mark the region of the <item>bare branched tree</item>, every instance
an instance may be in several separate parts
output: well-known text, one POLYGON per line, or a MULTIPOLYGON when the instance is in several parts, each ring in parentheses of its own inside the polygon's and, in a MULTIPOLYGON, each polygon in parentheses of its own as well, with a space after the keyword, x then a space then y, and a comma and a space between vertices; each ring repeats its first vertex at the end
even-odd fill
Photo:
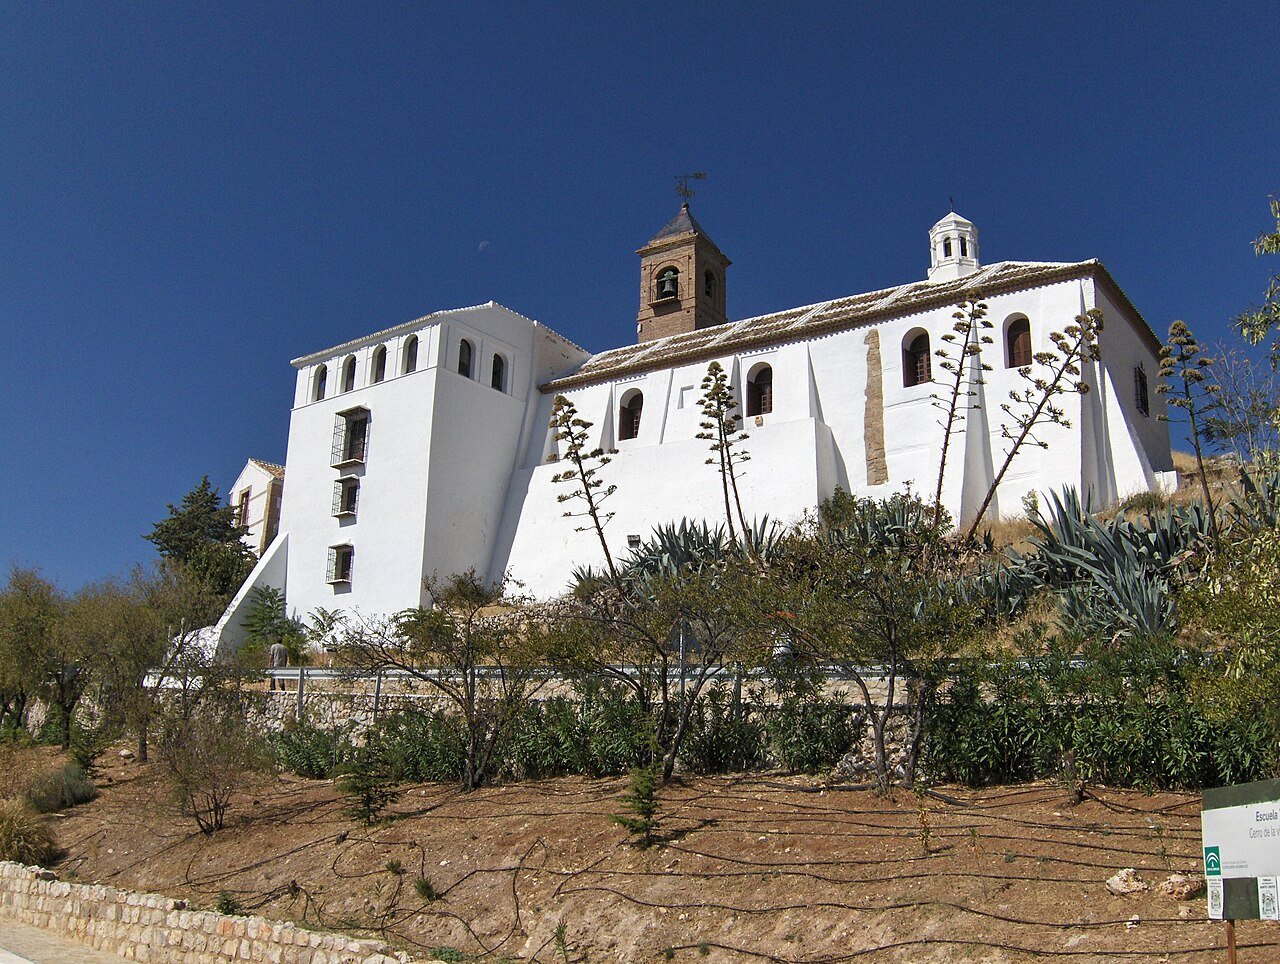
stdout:
POLYGON ((618 574, 604 531, 614 513, 603 511, 602 504, 616 492, 616 485, 606 483, 599 471, 611 461, 610 455, 601 447, 589 448, 589 430, 593 424, 581 417, 572 402, 560 394, 554 400, 550 426, 554 433, 554 440, 565 443, 565 451, 560 461, 568 463, 568 467, 553 476, 553 482, 570 484, 570 491, 557 495, 557 501, 563 505, 579 499, 583 506, 578 512, 568 508, 563 513, 566 518, 588 518, 591 524, 575 527, 578 532, 594 531, 604 554, 608 575, 615 586, 620 586, 618 574))
POLYGON ((739 430, 741 418, 738 412, 738 403, 726 373, 718 361, 712 361, 701 384, 703 394, 699 400, 703 418, 697 438, 711 442, 710 449, 715 454, 704 463, 716 466, 721 478, 727 524, 731 538, 736 538, 733 508, 744 536, 749 531, 742 506, 738 484, 741 463, 750 460, 750 454, 738 446, 750 436, 739 430))
POLYGON ((942 336, 943 345, 935 352, 941 360, 938 366, 948 373, 944 393, 931 394, 933 405, 943 413, 940 424, 944 432, 934 499, 935 526, 942 515, 942 493, 947 462, 953 436, 961 432, 969 400, 977 395, 976 387, 981 384, 981 375, 992 367, 980 361, 983 346, 992 343, 991 336, 982 333, 994 327, 986 319, 987 305, 982 301, 970 300, 961 303, 951 317, 955 320, 951 332, 942 336), (977 365, 978 374, 975 379, 969 375, 972 363, 977 365))
MULTIPOLYGON (((1203 419, 1217 407, 1218 385, 1208 379, 1215 360, 1201 353, 1201 347, 1189 327, 1182 320, 1175 320, 1170 326, 1167 344, 1161 348, 1160 379, 1159 392, 1167 396, 1169 404, 1186 412, 1197 464, 1197 469, 1207 509, 1211 534, 1216 544, 1218 537, 1216 514, 1204 466, 1202 439, 1203 419)), ((1171 420, 1166 414, 1164 420, 1171 420)))
POLYGON ((1082 376, 1082 364, 1101 358, 1098 336, 1103 324, 1102 312, 1095 308, 1075 318, 1074 323, 1049 335, 1056 351, 1035 352, 1032 365, 1018 371, 1028 384, 1026 389, 1010 391, 1010 401, 1000 405, 1008 420, 1001 424, 1001 433, 1009 444, 1002 463, 966 533, 966 540, 972 539, 1014 460, 1027 444, 1047 449, 1048 443, 1036 433, 1049 425, 1070 426, 1065 411, 1055 400, 1066 394, 1086 394, 1091 388, 1082 376))

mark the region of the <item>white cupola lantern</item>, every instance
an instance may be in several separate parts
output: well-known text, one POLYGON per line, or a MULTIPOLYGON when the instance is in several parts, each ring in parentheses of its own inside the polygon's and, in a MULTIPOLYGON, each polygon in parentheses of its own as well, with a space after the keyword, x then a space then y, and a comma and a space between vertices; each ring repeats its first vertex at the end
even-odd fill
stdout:
POLYGON ((980 266, 978 246, 978 231, 971 222, 952 211, 930 229, 930 267, 928 273, 928 281, 949 281, 958 279, 977 271, 980 266))

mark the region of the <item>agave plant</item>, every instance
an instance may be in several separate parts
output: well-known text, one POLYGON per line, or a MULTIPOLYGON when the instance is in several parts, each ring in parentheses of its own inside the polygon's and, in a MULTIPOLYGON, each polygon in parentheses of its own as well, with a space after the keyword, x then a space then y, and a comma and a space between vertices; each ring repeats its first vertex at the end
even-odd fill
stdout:
POLYGON ((1082 501, 1076 489, 1068 488, 1051 495, 1048 513, 1037 511, 1032 520, 1040 534, 1031 540, 1035 553, 1029 560, 1019 560, 1027 571, 1061 594, 1064 619, 1071 625, 1091 634, 1121 633, 1154 637, 1176 630, 1172 583, 1183 566, 1208 539, 1210 528, 1207 512, 1198 504, 1147 511, 1140 522, 1122 515, 1105 522, 1094 517, 1088 500, 1082 501))
POLYGON ((1273 529, 1280 525, 1280 471, 1273 469, 1268 471, 1251 473, 1242 465, 1241 470, 1241 494, 1232 500, 1230 514, 1233 525, 1240 525, 1250 531, 1257 531, 1261 529, 1273 529))

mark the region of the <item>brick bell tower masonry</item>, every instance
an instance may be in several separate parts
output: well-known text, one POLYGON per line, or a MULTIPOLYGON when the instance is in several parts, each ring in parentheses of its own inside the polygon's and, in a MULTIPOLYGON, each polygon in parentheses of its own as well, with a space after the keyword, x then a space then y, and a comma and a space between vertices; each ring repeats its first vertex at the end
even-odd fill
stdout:
POLYGON ((637 327, 638 343, 724 324, 727 320, 725 283, 726 269, 731 263, 694 219, 686 201, 676 216, 636 252, 641 257, 641 290, 637 327))

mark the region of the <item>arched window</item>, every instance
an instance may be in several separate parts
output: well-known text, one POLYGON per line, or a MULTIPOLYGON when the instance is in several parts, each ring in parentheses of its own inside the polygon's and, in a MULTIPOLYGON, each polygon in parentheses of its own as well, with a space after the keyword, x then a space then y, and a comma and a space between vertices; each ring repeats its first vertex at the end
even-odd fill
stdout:
POLYGON ((704 293, 707 298, 715 300, 717 291, 717 279, 715 273, 711 270, 707 270, 704 274, 704 293))
POLYGON ((952 257, 952 241, 950 237, 946 237, 943 242, 943 253, 944 257, 952 257))
POLYGON ((406 342, 403 351, 402 374, 408 374, 416 371, 418 347, 418 336, 412 335, 406 342))
POLYGON ((624 399, 620 409, 618 435, 619 440, 635 439, 638 435, 641 421, 643 403, 643 396, 641 392, 635 391, 624 399))
POLYGON ((458 373, 468 378, 472 378, 473 366, 473 348, 471 342, 466 339, 462 339, 459 346, 458 367, 458 373))
POLYGON ((506 388, 506 364, 504 359, 500 354, 494 353, 492 362, 491 387, 499 391, 505 392, 506 388))
POLYGON ((312 397, 312 401, 319 401, 325 398, 327 378, 327 366, 321 364, 316 371, 314 377, 312 397))
POLYGON ((929 335, 925 332, 921 331, 908 334, 903 351, 903 377, 904 387, 912 387, 931 381, 931 365, 929 335))
POLYGON ((343 370, 341 393, 346 393, 351 391, 355 388, 356 374, 356 360, 354 356, 348 356, 344 363, 343 370))
POLYGON ((1028 320, 1020 317, 1009 324, 1006 333, 1006 368, 1022 368, 1031 366, 1033 361, 1030 325, 1028 320))
POLYGON ((679 297, 679 270, 673 266, 669 266, 661 270, 657 277, 655 293, 655 300, 660 300, 679 297))
POLYGON ((968 252, 967 239, 963 236, 959 238, 959 249, 961 257, 968 257, 968 252))
POLYGON ((380 383, 385 379, 386 371, 386 366, 387 350, 385 346, 379 346, 375 351, 373 360, 372 383, 380 383))
POLYGON ((747 416, 753 416, 768 414, 772 412, 772 370, 770 366, 762 365, 749 380, 747 387, 747 416))

